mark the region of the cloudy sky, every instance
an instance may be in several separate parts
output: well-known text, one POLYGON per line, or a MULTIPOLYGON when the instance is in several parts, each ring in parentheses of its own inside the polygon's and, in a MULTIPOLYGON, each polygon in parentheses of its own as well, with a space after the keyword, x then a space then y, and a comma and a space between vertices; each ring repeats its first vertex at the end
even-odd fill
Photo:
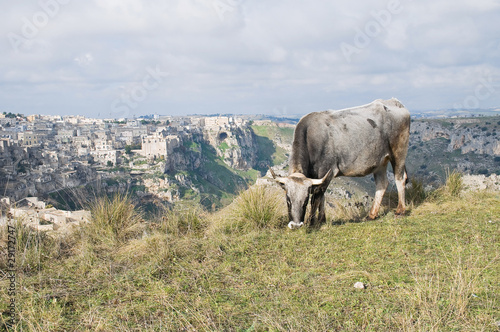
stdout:
POLYGON ((337 109, 367 103, 375 99, 397 97, 411 110, 466 108, 487 108, 500 106, 500 0, 413 0, 306 1, 302 0, 143 0, 33 0, 13 1, 1 0, 0 20, 0 111, 28 114, 77 114, 92 117, 130 117, 156 113, 165 115, 229 113, 295 115, 326 109, 337 109))

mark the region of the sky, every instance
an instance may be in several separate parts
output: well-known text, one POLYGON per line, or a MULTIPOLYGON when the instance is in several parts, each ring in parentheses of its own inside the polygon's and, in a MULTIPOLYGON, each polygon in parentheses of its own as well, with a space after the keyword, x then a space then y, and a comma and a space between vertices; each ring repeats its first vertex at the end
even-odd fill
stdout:
POLYGON ((412 0, 305 1, 301 0, 148 0, 62 0, 16 1, 0 0, 0 112, 57 115, 81 115, 100 118, 130 118, 148 114, 171 115, 206 114, 264 114, 276 116, 290 116, 328 109, 340 109, 365 104, 377 99, 397 98, 411 111, 500 107, 500 0, 412 0))

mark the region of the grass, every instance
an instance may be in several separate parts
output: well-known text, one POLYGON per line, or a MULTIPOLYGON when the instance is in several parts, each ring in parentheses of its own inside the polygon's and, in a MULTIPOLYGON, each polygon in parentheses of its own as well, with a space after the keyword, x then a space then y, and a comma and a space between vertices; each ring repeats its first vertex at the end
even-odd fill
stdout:
MULTIPOLYGON (((240 194, 233 204, 216 213, 208 213, 198 207, 186 206, 164 211, 156 223, 144 224, 138 213, 130 209, 126 197, 100 201, 93 207, 93 221, 74 234, 65 236, 31 234, 37 241, 30 240, 30 231, 20 223, 15 224, 18 236, 17 262, 23 262, 22 257, 29 257, 29 263, 19 263, 17 274, 17 331, 261 331, 498 331, 500 294, 499 275, 500 267, 499 256, 500 194, 486 192, 450 194, 449 188, 428 196, 414 205, 407 216, 397 218, 389 211, 376 221, 355 220, 335 215, 329 210, 327 223, 318 229, 302 228, 291 232, 286 226, 286 206, 282 189, 271 187, 255 187, 240 194), (365 283, 366 289, 354 289, 353 284, 359 281, 365 283)), ((5 313, 8 301, 7 279, 0 282, 0 311, 5 313)), ((0 268, 5 269, 6 257, 1 255, 0 268)), ((5 247, 6 233, 3 228, 1 238, 5 247)), ((7 315, 1 314, 0 322, 5 322, 7 315)))

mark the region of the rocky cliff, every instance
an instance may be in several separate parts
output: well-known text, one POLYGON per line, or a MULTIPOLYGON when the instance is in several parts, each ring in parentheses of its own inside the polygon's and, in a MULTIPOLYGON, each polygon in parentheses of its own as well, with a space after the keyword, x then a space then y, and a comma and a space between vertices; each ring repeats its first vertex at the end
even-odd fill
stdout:
POLYGON ((497 135, 498 123, 493 122, 494 120, 489 121, 482 119, 448 119, 446 120, 425 120, 413 121, 411 125, 411 139, 414 141, 421 141, 425 142, 439 138, 443 138, 449 141, 447 151, 461 150, 461 154, 472 153, 500 156, 500 141, 497 135))
POLYGON ((207 129, 203 131, 203 138, 215 149, 217 156, 221 158, 226 165, 237 170, 247 170, 254 167, 257 162, 258 147, 256 143, 255 135, 251 128, 247 126, 232 126, 234 127, 229 127, 214 129, 207 129))

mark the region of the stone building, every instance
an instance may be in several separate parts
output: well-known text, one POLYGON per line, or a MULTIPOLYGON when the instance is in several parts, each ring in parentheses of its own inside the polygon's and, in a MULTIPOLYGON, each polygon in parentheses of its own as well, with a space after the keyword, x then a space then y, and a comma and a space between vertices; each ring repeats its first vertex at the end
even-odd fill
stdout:
POLYGON ((152 159, 158 158, 162 156, 167 159, 169 155, 173 153, 174 149, 179 147, 181 145, 181 141, 179 136, 167 134, 165 130, 160 132, 157 132, 152 135, 142 138, 142 147, 140 151, 140 154, 145 157, 152 159))

